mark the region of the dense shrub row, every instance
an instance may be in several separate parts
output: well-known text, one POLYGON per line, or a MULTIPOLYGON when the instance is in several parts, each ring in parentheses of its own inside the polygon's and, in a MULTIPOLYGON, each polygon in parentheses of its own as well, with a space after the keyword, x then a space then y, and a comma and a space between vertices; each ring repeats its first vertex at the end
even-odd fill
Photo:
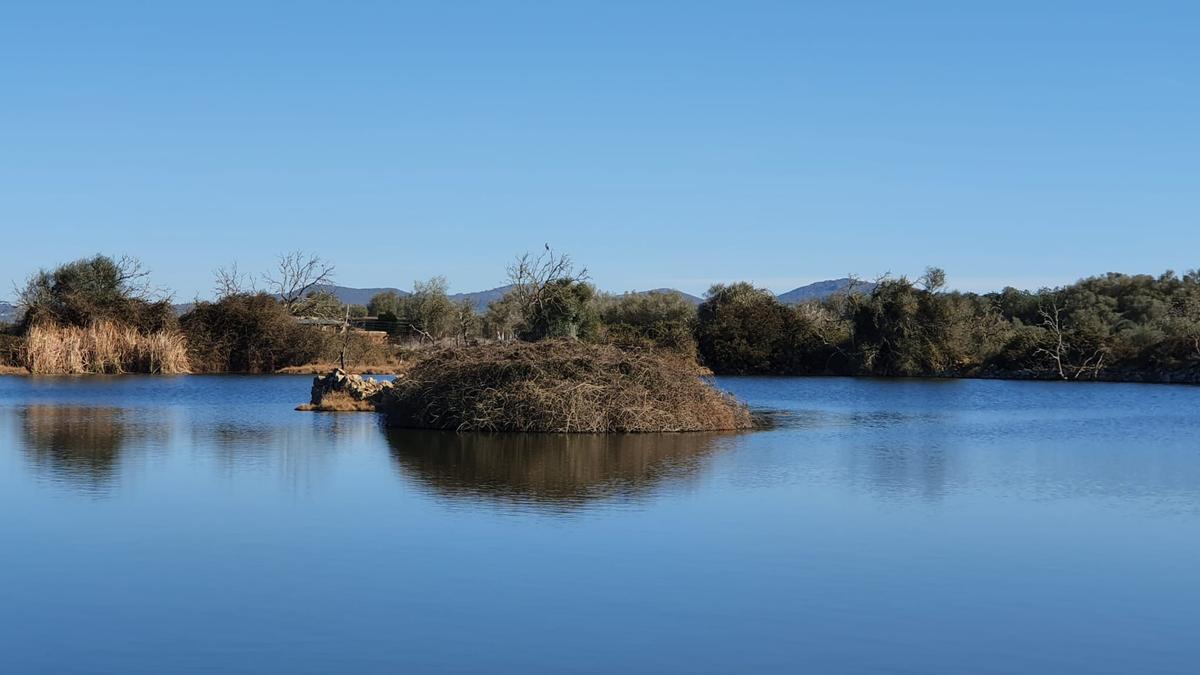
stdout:
POLYGON ((898 376, 974 376, 1165 381, 1200 381, 1200 273, 1149 275, 1111 274, 1088 278, 1066 287, 1023 292, 1009 287, 997 293, 979 294, 942 291, 943 275, 936 268, 916 283, 904 278, 883 280, 868 294, 850 293, 795 307, 781 304, 769 292, 744 284, 714 287, 699 310, 696 334, 702 361, 717 373, 762 374, 832 374, 898 376))

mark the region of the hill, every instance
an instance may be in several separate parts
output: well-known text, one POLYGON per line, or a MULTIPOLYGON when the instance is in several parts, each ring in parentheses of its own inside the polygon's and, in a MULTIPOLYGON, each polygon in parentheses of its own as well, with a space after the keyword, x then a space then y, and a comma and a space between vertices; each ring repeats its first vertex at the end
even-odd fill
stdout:
POLYGON ((0 323, 14 323, 20 318, 20 312, 18 307, 8 302, 0 301, 0 323))
POLYGON ((681 296, 690 303, 695 306, 699 306, 703 302, 703 298, 671 288, 659 288, 645 291, 645 293, 674 293, 681 296))
POLYGON ((798 304, 814 300, 822 300, 836 294, 847 292, 853 281, 854 285, 854 292, 862 294, 870 294, 877 284, 863 281, 856 281, 849 278, 839 278, 841 279, 818 281, 778 295, 778 299, 785 304, 798 304))
POLYGON ((411 294, 407 291, 405 291, 395 288, 388 287, 370 288, 358 288, 339 286, 322 286, 320 290, 325 291, 332 292, 342 303, 354 305, 361 305, 366 306, 376 294, 390 291, 402 297, 411 294))
POLYGON ((481 313, 485 311, 490 303, 501 298, 512 289, 512 285, 507 285, 487 290, 468 293, 456 293, 449 296, 452 301, 456 303, 464 299, 470 300, 474 304, 476 311, 481 313))

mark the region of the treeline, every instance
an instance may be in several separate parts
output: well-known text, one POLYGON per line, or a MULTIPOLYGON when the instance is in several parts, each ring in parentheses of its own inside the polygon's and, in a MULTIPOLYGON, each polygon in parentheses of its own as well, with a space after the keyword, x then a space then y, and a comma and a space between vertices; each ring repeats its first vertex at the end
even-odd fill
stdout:
POLYGON ((257 276, 242 274, 235 268, 217 270, 214 301, 199 301, 178 317, 163 294, 151 288, 137 261, 96 256, 33 275, 21 293, 24 318, 0 340, 0 358, 38 372, 266 372, 314 363, 385 363, 402 357, 399 351, 439 343, 567 338, 637 349, 666 350, 697 360, 717 374, 924 376, 1200 382, 1200 272, 1156 276, 1107 274, 1060 288, 980 294, 945 291, 945 273, 933 267, 918 279, 888 278, 799 306, 783 304, 770 291, 745 283, 712 286, 700 307, 674 292, 613 295, 599 292, 568 257, 549 250, 520 257, 507 269, 508 293, 485 308, 451 300, 444 277, 416 283, 410 294, 380 293, 365 307, 344 305, 328 291, 334 268, 313 254, 294 253, 281 256, 275 269, 257 276), (356 316, 389 333, 387 342, 352 328, 356 316))
POLYGON ((716 374, 959 377, 1200 382, 1200 271, 1156 276, 1110 273, 1062 287, 1023 291, 1012 288, 985 294, 946 291, 945 272, 931 267, 918 279, 886 278, 819 300, 797 305, 782 304, 772 292, 746 283, 713 286, 698 308, 678 293, 603 294, 588 283, 586 270, 576 274, 567 258, 550 252, 536 257, 524 256, 508 271, 512 290, 476 319, 469 307, 454 307, 446 297, 443 279, 419 285, 405 298, 376 296, 371 311, 384 304, 405 325, 415 326, 413 334, 434 340, 450 337, 535 340, 558 336, 644 349, 665 349, 696 357, 716 374))
POLYGON ((1010 287, 996 293, 980 294, 943 291, 945 274, 933 267, 916 282, 905 278, 881 280, 870 293, 849 292, 799 306, 784 306, 769 292, 744 283, 713 286, 698 313, 696 334, 700 358, 717 373, 734 374, 1017 377, 1068 380, 1097 379, 1200 382, 1200 271, 1179 276, 1169 271, 1161 276, 1110 274, 1085 279, 1065 287, 1024 292, 1010 287))
POLYGON ((262 289, 250 276, 218 269, 215 301, 199 301, 179 316, 166 293, 148 284, 148 273, 132 258, 115 259, 100 255, 35 273, 20 291, 21 321, 6 328, 0 341, 0 360, 35 373, 56 374, 110 373, 271 372, 285 367, 349 359, 358 363, 385 363, 390 356, 385 347, 353 331, 325 331, 302 322, 299 317, 344 315, 347 308, 320 287, 330 279, 333 268, 317 257, 295 252, 280 257, 277 269, 261 276, 262 289))

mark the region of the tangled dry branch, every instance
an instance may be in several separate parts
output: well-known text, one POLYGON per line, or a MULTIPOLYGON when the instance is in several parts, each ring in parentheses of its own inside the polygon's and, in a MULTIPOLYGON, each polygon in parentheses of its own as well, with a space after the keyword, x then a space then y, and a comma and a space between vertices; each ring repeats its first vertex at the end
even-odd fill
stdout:
POLYGON ((751 428, 752 420, 747 408, 703 380, 697 366, 686 359, 659 352, 628 351, 609 345, 588 344, 565 340, 548 340, 536 343, 515 343, 440 349, 421 359, 387 395, 381 406, 392 426, 475 431, 569 432, 573 433, 711 431, 751 428))

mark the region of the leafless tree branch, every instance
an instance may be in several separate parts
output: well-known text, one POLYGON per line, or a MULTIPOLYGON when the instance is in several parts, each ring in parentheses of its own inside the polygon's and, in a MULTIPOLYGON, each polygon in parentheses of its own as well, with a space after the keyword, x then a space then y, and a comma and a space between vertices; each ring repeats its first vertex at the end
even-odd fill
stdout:
POLYGON ((249 273, 242 274, 236 261, 227 267, 223 266, 214 270, 214 293, 218 299, 254 291, 254 278, 249 273))
POLYGON ((317 255, 298 250, 279 255, 277 266, 274 272, 263 273, 262 278, 266 289, 277 296, 291 311, 295 310, 299 302, 314 288, 332 283, 335 268, 317 255))

